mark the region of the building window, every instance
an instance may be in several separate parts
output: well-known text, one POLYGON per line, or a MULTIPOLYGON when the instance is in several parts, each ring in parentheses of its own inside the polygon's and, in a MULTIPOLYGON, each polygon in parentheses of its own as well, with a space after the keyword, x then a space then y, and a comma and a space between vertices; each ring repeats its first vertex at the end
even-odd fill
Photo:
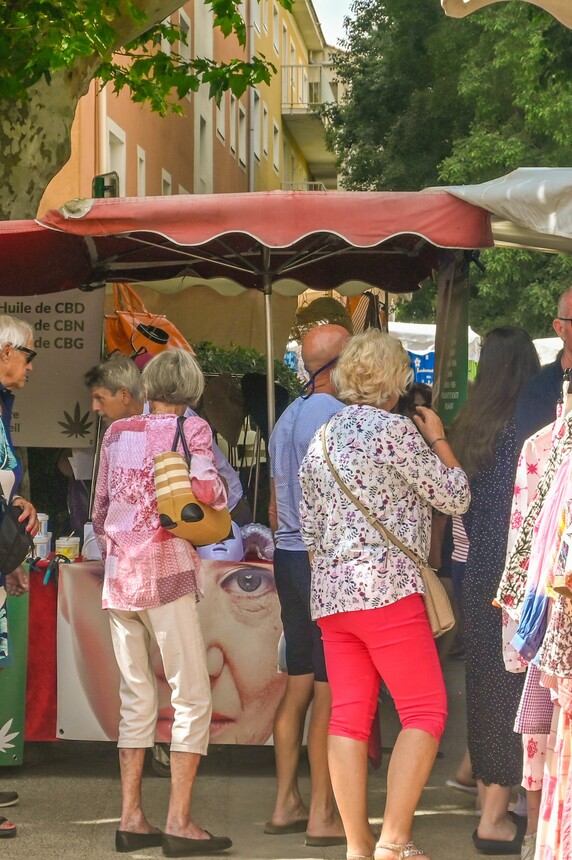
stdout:
POLYGON ((259 93, 255 90, 253 92, 253 105, 252 126, 253 142, 252 140, 253 153, 256 159, 260 160, 261 150, 261 101, 259 93))
POLYGON ((279 171, 280 165, 280 130, 275 121, 273 124, 273 165, 276 170, 279 171))
MULTIPOLYGON (((206 118, 201 113, 199 121, 199 147, 198 151, 199 161, 199 174, 198 193, 204 194, 208 192, 207 182, 208 178, 209 163, 207 153, 207 148, 209 144, 209 137, 212 141, 212 138, 209 134, 209 126, 206 118)), ((210 142, 210 148, 212 151, 212 142, 210 142)), ((211 135, 212 133, 212 124, 211 126, 211 135)))
POLYGON ((108 117, 107 120, 107 159, 108 169, 110 172, 115 171, 119 178, 118 196, 125 196, 126 192, 126 135, 123 129, 108 117))
POLYGON ((260 17, 260 4, 259 0, 253 0, 251 8, 252 21, 259 34, 261 30, 260 17))
POLYGON ((191 193, 183 186, 179 184, 178 187, 178 194, 181 195, 188 195, 191 193))
POLYGON ((235 156, 237 145, 237 98, 231 93, 230 102, 229 120, 230 128, 230 138, 229 142, 231 153, 235 156))
POLYGON ((179 53, 183 60, 188 61, 191 59, 192 52, 191 37, 191 23, 187 14, 181 9, 179 12, 179 28, 186 40, 179 40, 179 53))
POLYGON ((162 196, 170 196, 172 193, 172 179, 170 174, 164 169, 162 169, 162 196))
POLYGON ((279 53, 279 12, 278 7, 274 3, 273 10, 273 28, 272 32, 273 44, 274 49, 277 54, 279 53))
MULTIPOLYGON (((192 41, 191 21, 182 8, 179 12, 179 28, 185 37, 186 38, 179 41, 179 53, 183 61, 190 62, 192 55, 192 41)), ((192 100, 192 92, 190 91, 186 94, 185 98, 190 101, 192 100)))
POLYGON ((268 156, 268 145, 269 141, 268 136, 268 110, 265 104, 263 105, 262 126, 262 143, 263 151, 264 155, 268 156))
POLYGON ((263 26, 266 33, 268 32, 269 22, 269 7, 271 0, 261 0, 263 7, 263 26))
MULTIPOLYGON (((166 54, 170 56, 172 51, 171 45, 167 38, 163 36, 161 39, 161 50, 166 54)), ((169 16, 163 20, 162 24, 170 28, 171 24, 171 16, 169 16)))
POLYGON ((145 151, 138 144, 137 149, 137 194, 140 198, 146 196, 146 155, 145 151))
POLYGON ((223 141, 225 140, 226 130, 226 93, 223 92, 220 105, 216 105, 216 131, 219 138, 223 141))
POLYGON ((242 105, 239 105, 238 114, 238 156, 240 164, 244 167, 246 167, 247 136, 246 114, 242 105))

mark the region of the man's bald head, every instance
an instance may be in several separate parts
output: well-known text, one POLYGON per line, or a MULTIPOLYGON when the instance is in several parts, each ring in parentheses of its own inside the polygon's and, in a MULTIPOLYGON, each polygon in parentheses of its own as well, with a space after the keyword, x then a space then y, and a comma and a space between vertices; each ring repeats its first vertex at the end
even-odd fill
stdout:
MULTIPOLYGON (((301 344, 303 363, 310 376, 314 374, 339 356, 346 342, 351 336, 347 329, 342 326, 333 324, 314 326, 304 337, 301 344)), ((330 377, 333 367, 329 366, 315 378, 315 391, 333 391, 330 381, 330 377)))

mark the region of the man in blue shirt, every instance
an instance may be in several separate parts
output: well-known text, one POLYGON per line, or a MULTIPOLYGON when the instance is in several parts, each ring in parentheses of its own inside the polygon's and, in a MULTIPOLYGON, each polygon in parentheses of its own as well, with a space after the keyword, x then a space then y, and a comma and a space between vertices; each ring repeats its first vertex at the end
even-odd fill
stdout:
POLYGON ((306 831, 305 844, 316 847, 345 844, 342 824, 335 806, 327 762, 327 738, 331 701, 320 631, 310 616, 310 564, 308 554, 300 535, 299 506, 301 493, 298 478, 298 470, 313 435, 331 416, 344 407, 334 396, 331 372, 344 345, 350 336, 346 329, 336 324, 314 327, 302 340, 302 358, 311 379, 302 393, 284 412, 277 423, 269 442, 272 484, 269 520, 275 536, 274 572, 281 609, 286 646, 287 686, 274 720, 274 739, 277 775, 277 796, 271 820, 265 825, 264 832, 273 835, 306 831), (313 699, 313 704, 308 733, 308 750, 311 778, 311 802, 308 810, 299 793, 297 774, 303 732, 307 711, 313 699))
POLYGON ((541 428, 555 421, 557 403, 561 393, 564 369, 572 368, 572 287, 569 287, 559 298, 556 318, 553 322, 554 331, 563 340, 563 348, 554 362, 546 366, 523 386, 518 399, 515 417, 517 437, 519 445, 541 428))

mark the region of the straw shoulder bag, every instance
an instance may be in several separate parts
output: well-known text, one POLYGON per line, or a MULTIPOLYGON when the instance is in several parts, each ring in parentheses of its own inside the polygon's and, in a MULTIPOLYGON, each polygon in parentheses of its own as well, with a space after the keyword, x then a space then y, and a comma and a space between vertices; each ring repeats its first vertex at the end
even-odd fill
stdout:
POLYGON ((191 456, 184 433, 184 416, 177 419, 177 428, 173 442, 172 450, 155 456, 154 465, 156 496, 161 526, 172 534, 187 540, 196 547, 224 541, 230 536, 232 528, 231 518, 228 509, 217 510, 199 501, 192 490, 190 468, 191 456), (177 450, 180 442, 184 453, 180 454, 177 450))

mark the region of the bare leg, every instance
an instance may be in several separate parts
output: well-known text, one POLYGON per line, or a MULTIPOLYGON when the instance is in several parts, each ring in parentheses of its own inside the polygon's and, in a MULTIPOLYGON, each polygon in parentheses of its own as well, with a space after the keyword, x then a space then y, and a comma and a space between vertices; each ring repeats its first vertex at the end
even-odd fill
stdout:
POLYGON ((190 816, 193 786, 201 756, 197 753, 191 753, 176 751, 171 751, 170 756, 171 778, 171 792, 166 825, 166 833, 187 838, 198 839, 208 839, 209 836, 206 831, 193 822, 190 816))
POLYGON ((346 834, 348 855, 368 856, 372 854, 375 840, 370 827, 367 815, 367 742, 341 736, 330 735, 328 739, 328 756, 332 785, 346 834))
POLYGON ((336 808, 328 764, 328 731, 331 709, 331 692, 328 682, 314 682, 314 696, 308 734, 308 750, 311 778, 311 799, 307 833, 314 836, 344 836, 343 824, 336 808))
POLYGON ((158 831, 147 820, 142 809, 142 799, 141 794, 142 778, 145 756, 145 749, 120 748, 119 757, 121 777, 122 799, 122 809, 119 830, 140 833, 152 833, 158 831))
POLYGON ((516 824, 507 816, 511 793, 511 787, 494 784, 485 787, 479 780, 479 792, 482 804, 482 810, 478 828, 478 836, 483 839, 490 839, 512 841, 516 834, 516 824))
POLYGON ((275 714, 273 733, 277 782, 277 794, 271 820, 274 825, 283 825, 299 820, 308 819, 308 811, 300 796, 297 776, 304 725, 307 711, 314 692, 314 674, 306 674, 297 676, 288 675, 286 690, 275 714))
POLYGON ((475 786, 476 784, 472 774, 472 768, 468 749, 466 747, 463 758, 458 767, 455 776, 456 780, 463 785, 471 786, 475 786))
POLYGON ((527 824, 526 835, 531 835, 537 833, 541 798, 541 790, 532 791, 526 790, 527 810, 527 824))
MULTIPOLYGON (((438 749, 438 741, 430 734, 420 729, 402 729, 396 741, 388 770, 386 806, 379 843, 402 844, 409 842, 412 838, 413 817, 423 789, 431 771, 438 749)), ((395 858, 395 853, 376 846, 375 858, 395 858)))

